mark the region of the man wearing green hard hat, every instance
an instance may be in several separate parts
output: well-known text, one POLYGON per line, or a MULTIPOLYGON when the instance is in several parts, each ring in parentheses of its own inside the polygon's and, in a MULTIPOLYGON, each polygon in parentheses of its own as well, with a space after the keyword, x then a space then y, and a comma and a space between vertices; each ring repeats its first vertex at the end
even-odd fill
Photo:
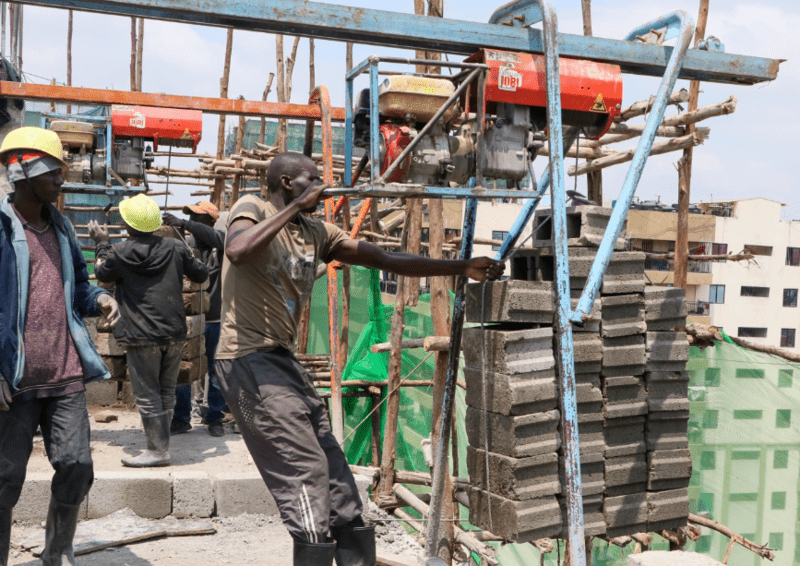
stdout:
POLYGON ((106 291, 90 284, 86 265, 72 225, 53 205, 61 193, 63 171, 66 167, 58 134, 42 128, 24 127, 8 132, 0 147, 0 162, 7 167, 8 179, 15 189, 0 201, 0 376, 0 564, 7 565, 13 508, 20 497, 37 427, 41 430, 48 457, 54 469, 42 561, 47 566, 74 564, 73 542, 80 506, 93 483, 93 467, 90 446, 90 428, 85 395, 85 383, 110 378, 110 374, 93 345, 82 318, 106 315, 113 326, 120 317, 115 299, 106 291))
POLYGON ((89 235, 96 243, 95 273, 99 281, 116 283, 115 293, 122 315, 121 321, 114 329, 115 340, 125 348, 130 379, 145 433, 147 448, 140 456, 122 458, 123 465, 131 467, 167 466, 171 463, 169 452, 170 424, 175 401, 175 390, 179 372, 181 355, 187 332, 182 292, 184 275, 194 282, 201 283, 208 278, 208 267, 197 258, 183 241, 153 234, 162 224, 161 212, 157 203, 149 197, 141 194, 120 202, 119 211, 128 231, 128 239, 111 245, 107 229, 94 222, 89 223, 89 235))

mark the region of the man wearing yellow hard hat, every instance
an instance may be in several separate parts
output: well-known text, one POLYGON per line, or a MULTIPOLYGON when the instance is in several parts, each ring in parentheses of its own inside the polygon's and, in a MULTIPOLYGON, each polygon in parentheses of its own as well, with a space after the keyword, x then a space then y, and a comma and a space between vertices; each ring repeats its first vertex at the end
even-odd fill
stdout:
POLYGON ((171 462, 169 453, 170 423, 175 401, 175 390, 179 372, 181 355, 187 332, 182 292, 184 275, 194 282, 201 283, 208 278, 208 269, 181 240, 161 237, 153 234, 162 224, 161 212, 156 202, 142 194, 120 202, 119 211, 128 232, 129 239, 110 245, 108 230, 93 221, 89 225, 89 235, 96 243, 95 273, 99 281, 116 283, 115 293, 122 315, 121 322, 113 329, 117 342, 126 348, 127 365, 133 390, 139 410, 146 438, 147 449, 139 456, 122 458, 123 465, 131 467, 167 466, 171 462))
POLYGON ((35 432, 40 426, 50 462, 54 467, 42 562, 46 565, 74 564, 72 544, 80 507, 93 482, 93 466, 90 449, 90 429, 85 396, 85 382, 110 378, 110 374, 94 347, 81 317, 98 316, 104 312, 113 326, 119 317, 116 301, 108 292, 90 284, 86 265, 72 225, 53 205, 61 194, 63 162, 61 141, 55 132, 26 126, 9 132, 0 147, 0 161, 6 166, 14 191, 0 199, 0 306, 0 448, 4 465, 0 466, 0 564, 7 564, 12 514, 21 492, 35 432))

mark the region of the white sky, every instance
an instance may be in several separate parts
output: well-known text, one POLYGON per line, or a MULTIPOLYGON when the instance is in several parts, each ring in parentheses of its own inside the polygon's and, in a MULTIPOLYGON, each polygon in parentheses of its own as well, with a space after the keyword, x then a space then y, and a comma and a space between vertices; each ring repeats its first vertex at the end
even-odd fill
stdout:
MULTIPOLYGON (((712 0, 706 34, 720 37, 728 53, 787 59, 774 83, 752 86, 701 84, 700 106, 722 101, 732 94, 740 100, 735 114, 711 119, 703 124, 711 127, 711 138, 695 150, 691 201, 761 196, 788 204, 783 216, 800 219, 800 198, 789 143, 800 125, 800 3, 796 0, 712 0)), ((143 62, 143 91, 195 96, 218 96, 225 48, 226 29, 147 20, 143 62)), ((127 90, 129 86, 130 18, 75 11, 73 55, 73 86, 127 90)), ((65 83, 67 10, 25 6, 23 68, 30 82, 48 82, 52 78, 65 83)), ((229 96, 259 101, 269 74, 275 70, 275 44, 273 35, 236 30, 234 37, 229 96)), ((594 35, 619 39, 634 27, 674 10, 683 9, 696 19, 699 0, 593 0, 594 35)), ((650 158, 636 194, 643 200, 659 197, 663 203, 677 203, 677 153, 650 158)), ((335 106, 344 105, 345 44, 336 42, 316 41, 316 81, 329 87, 335 106)), ((445 17, 484 22, 504 1, 445 0, 445 17)), ((580 0, 551 0, 559 16, 560 32, 582 34, 580 0)), ((624 75, 623 106, 646 98, 656 91, 659 79, 624 75)), ((294 76, 293 103, 306 103, 308 90, 308 40, 301 40, 294 76)), ((343 0, 335 3, 413 13, 413 0, 343 0)), ((620 165, 604 171, 604 198, 616 198, 628 165, 620 165)), ((218 117, 206 114, 200 151, 215 153, 218 117)), ((356 46, 355 63, 372 54, 396 54, 400 52, 375 46, 356 46)), ((192 200, 187 189, 176 189, 181 192, 169 201, 176 204, 192 200)), ((535 163, 538 173, 546 164, 541 157, 535 163)), ((583 176, 578 181, 578 189, 585 191, 583 176)), ((228 127, 235 125, 238 119, 229 116, 228 127)), ((676 88, 688 87, 687 81, 679 81, 676 88)), ((287 56, 292 40, 286 39, 285 48, 287 56)), ((574 178, 567 178, 567 188, 572 188, 574 178)), ((277 99, 274 88, 270 101, 277 99)), ((185 159, 176 163, 188 166, 185 159)))

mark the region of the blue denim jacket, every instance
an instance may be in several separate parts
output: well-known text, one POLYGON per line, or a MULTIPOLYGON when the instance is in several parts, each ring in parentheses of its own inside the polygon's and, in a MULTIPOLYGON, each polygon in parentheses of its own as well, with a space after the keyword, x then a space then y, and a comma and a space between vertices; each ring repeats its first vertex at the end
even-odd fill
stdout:
MULTIPOLYGON (((25 365, 25 354, 23 341, 30 275, 30 257, 23 226, 13 209, 9 200, 10 194, 0 199, 0 374, 15 390, 22 378, 25 365)), ((99 295, 108 292, 89 283, 87 268, 72 225, 56 208, 48 204, 49 214, 55 228, 61 253, 63 281, 69 329, 83 368, 85 382, 110 378, 110 373, 99 355, 81 317, 101 315, 96 299, 99 295)))

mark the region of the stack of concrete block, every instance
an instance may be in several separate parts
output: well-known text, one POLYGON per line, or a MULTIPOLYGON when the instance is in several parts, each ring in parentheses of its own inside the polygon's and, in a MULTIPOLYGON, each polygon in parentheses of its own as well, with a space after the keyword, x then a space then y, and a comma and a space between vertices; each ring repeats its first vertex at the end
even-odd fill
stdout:
POLYGON ((210 305, 207 289, 208 285, 207 281, 198 285, 184 277, 183 288, 183 296, 186 315, 187 335, 182 354, 178 384, 190 384, 202 378, 207 371, 207 360, 205 354, 205 340, 204 336, 205 322, 205 314, 208 310, 210 305))
MULTIPOLYGON (((682 291, 645 289, 645 253, 624 251, 624 238, 617 241, 592 311, 582 326, 572 326, 585 530, 587 535, 612 537, 685 525, 688 514, 687 484, 691 469, 687 439, 688 409, 688 378, 684 368, 688 357, 688 343, 683 328, 686 314, 682 291)), ((472 483, 471 522, 511 540, 525 540, 553 529, 554 514, 548 515, 543 490, 553 490, 551 446, 561 443, 552 437, 552 418, 560 422, 557 403, 553 403, 543 384, 559 389, 557 377, 525 374, 534 362, 530 347, 519 347, 523 336, 553 337, 555 260, 549 211, 538 211, 533 224, 541 227, 530 249, 519 250, 511 260, 510 280, 468 286, 466 317, 468 322, 482 322, 489 326, 464 330, 463 348, 467 386, 469 453, 468 466, 472 483), (486 479, 484 425, 489 435, 489 483, 486 479), (534 524, 528 515, 536 511, 547 517, 534 524), (482 388, 486 387, 486 416, 482 412, 482 388), (508 520, 498 525, 497 513, 504 513, 508 520), (494 525, 487 524, 490 508, 494 525), (486 385, 480 380, 485 367, 486 385)), ((570 287, 573 308, 583 289, 612 209, 596 207, 568 208, 567 220, 570 266, 570 287)), ((566 536, 563 452, 560 448, 557 459, 559 492, 555 492, 563 520, 558 536, 566 536)), ((537 356, 545 349, 540 341, 537 356)))

